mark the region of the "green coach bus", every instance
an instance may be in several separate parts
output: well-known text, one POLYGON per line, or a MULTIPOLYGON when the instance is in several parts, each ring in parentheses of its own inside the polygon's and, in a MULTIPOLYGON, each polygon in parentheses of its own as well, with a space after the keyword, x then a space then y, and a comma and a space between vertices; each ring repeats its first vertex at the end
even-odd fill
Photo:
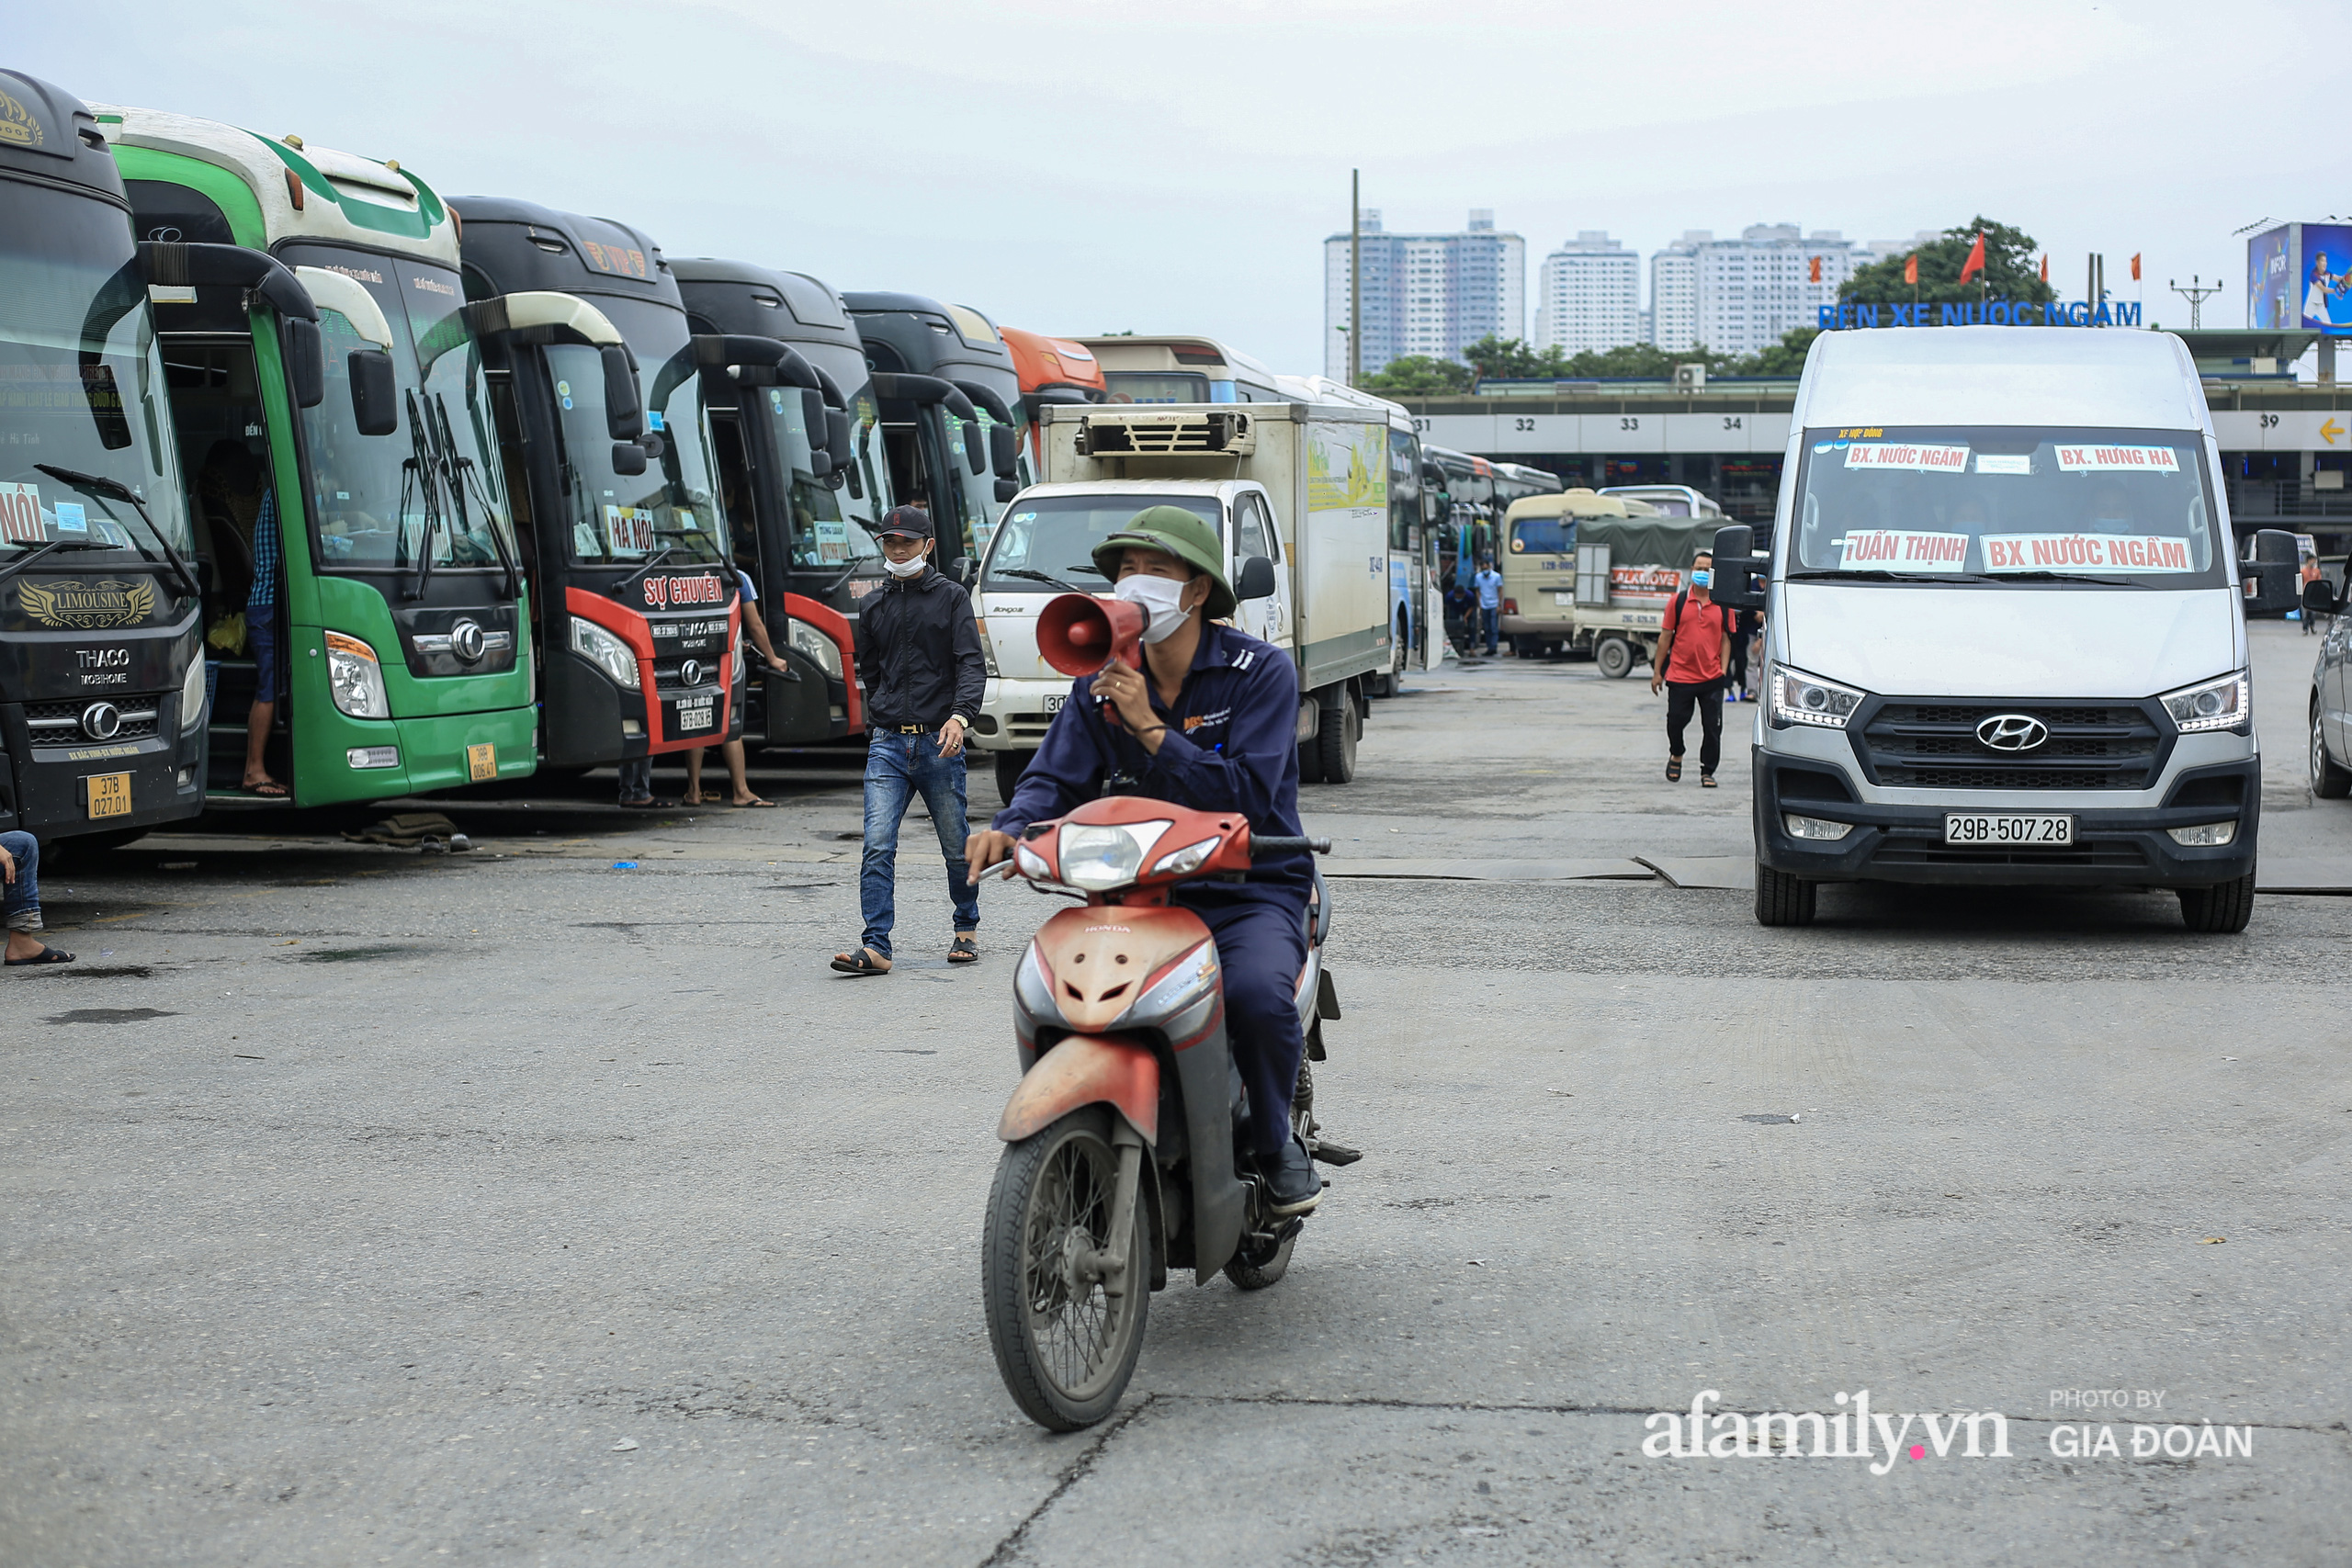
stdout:
POLYGON ((380 798, 530 774, 537 755, 526 580, 512 531, 480 354, 465 320, 457 219, 428 186, 398 166, 164 111, 98 107, 98 128, 112 144, 146 256, 205 590, 202 617, 214 678, 208 799, 211 804, 313 805, 380 798), (265 768, 288 793, 246 790, 247 715, 275 699, 265 768), (277 551, 260 524, 274 507, 277 551))

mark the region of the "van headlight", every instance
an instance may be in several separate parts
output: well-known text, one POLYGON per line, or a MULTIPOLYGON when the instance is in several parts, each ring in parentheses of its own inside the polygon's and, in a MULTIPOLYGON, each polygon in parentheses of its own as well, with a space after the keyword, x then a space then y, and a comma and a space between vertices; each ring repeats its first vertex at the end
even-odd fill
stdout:
POLYGON ((843 671, 838 646, 813 625, 806 621, 796 618, 789 621, 788 638, 789 646, 815 662, 831 678, 842 679, 843 671))
POLYGON ((1770 714, 1775 726, 1802 725, 1842 728, 1848 724, 1866 694, 1808 675, 1777 664, 1770 675, 1770 714))
POLYGON ((2221 730, 2244 730, 2250 727, 2250 682, 2248 671, 2243 669, 2225 676, 2164 694, 2159 698, 2180 731, 2184 734, 2221 730))
POLYGON ((203 720, 205 713, 207 662, 200 653, 191 660, 183 686, 180 700, 180 728, 183 734, 195 730, 203 720))
POLYGON ((335 706, 349 716, 380 720, 390 716, 387 689, 378 656, 370 645, 356 637, 330 630, 324 633, 331 694, 335 706))
POLYGON ((600 626, 577 616, 571 618, 571 648, 594 664, 623 688, 634 691, 642 690, 637 657, 622 639, 600 626))

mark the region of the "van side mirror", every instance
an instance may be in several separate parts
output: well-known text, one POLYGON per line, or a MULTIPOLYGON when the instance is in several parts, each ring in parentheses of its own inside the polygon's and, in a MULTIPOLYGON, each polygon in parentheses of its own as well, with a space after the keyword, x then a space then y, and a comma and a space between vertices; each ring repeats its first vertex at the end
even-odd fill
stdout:
POLYGON ((812 473, 819 478, 829 477, 834 466, 831 444, 830 411, 826 406, 820 390, 804 388, 798 392, 802 401, 803 424, 811 450, 812 473))
POLYGON ((298 408, 315 408, 323 400, 325 376, 322 341, 317 321, 292 316, 282 321, 289 386, 298 408))
POLYGON ((978 576, 978 564, 972 557, 959 556, 950 561, 948 574, 954 581, 968 588, 978 576))
POLYGON ((600 351, 605 384, 605 399, 608 434, 616 443, 633 442, 644 431, 644 419, 636 371, 626 345, 606 344, 600 351))
POLYGON ((393 360, 389 353, 380 349, 353 349, 347 355, 349 388, 355 423, 360 435, 380 436, 394 434, 399 427, 399 399, 393 360))
POLYGON ((614 443, 611 457, 611 467, 616 475, 630 477, 640 475, 646 471, 648 459, 645 448, 634 442, 624 441, 614 443))
POLYGON ((2278 614, 2296 607, 2301 599, 2298 582, 2300 564, 2298 545, 2292 534, 2278 529, 2261 529, 2253 535, 2251 558, 2239 563, 2240 577, 2245 592, 2244 609, 2246 614, 2278 614))
POLYGON ((1769 569, 1769 558, 1754 554, 1752 531, 1747 525, 1732 525, 1719 528, 1714 535, 1713 575, 1710 596, 1714 604, 1732 609, 1759 609, 1765 604, 1765 595, 1757 577, 1769 569))
POLYGON ((991 466, 999 479, 1008 479, 1016 476, 1019 452, 1017 434, 1011 426, 993 423, 989 429, 991 466))
POLYGON ((2338 599, 2333 587, 2324 577, 2305 582, 2302 587, 2301 607, 2306 614, 2333 615, 2337 613, 2339 606, 2338 599))
POLYGON ((994 500, 1000 503, 1008 502, 1020 492, 1022 487, 1018 479, 1012 477, 1000 477, 994 480, 994 500))
POLYGON ((1237 600, 1246 602, 1272 597, 1276 592, 1276 575, 1273 562, 1264 556, 1251 556, 1243 560, 1234 590, 1237 600))

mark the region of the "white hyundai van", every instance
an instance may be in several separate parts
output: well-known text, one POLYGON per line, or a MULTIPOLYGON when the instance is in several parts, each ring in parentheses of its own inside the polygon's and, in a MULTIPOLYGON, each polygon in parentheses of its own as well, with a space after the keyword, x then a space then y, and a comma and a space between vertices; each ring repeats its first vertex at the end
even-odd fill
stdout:
POLYGON ((2297 603, 2292 536, 2266 530, 2238 547, 2217 480, 2219 457, 2196 367, 2180 339, 2162 333, 1987 326, 1826 333, 1813 344, 1797 395, 1770 559, 1753 557, 1746 527, 1717 534, 1716 602, 1767 610, 1766 657, 1753 755, 1758 919, 1768 926, 1808 924, 1823 881, 2144 886, 2176 888, 2187 925, 2199 931, 2242 931, 2253 903, 2261 779, 2243 614, 2297 603))

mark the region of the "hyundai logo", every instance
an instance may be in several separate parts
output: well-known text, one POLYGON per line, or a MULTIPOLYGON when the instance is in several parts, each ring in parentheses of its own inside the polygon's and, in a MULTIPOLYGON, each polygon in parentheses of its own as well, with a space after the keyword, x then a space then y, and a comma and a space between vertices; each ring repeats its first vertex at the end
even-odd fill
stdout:
POLYGON ((679 677, 682 684, 688 687, 695 687, 702 683, 705 674, 704 667, 699 660, 689 659, 682 662, 679 671, 679 677))
POLYGON ((449 635, 449 648, 458 659, 469 664, 479 661, 485 652, 486 640, 483 629, 471 618, 457 621, 449 635))
POLYGON ((1991 750, 2008 752, 2023 752, 2038 748, 2049 739, 2048 726, 2028 715, 2005 714, 1992 716, 1980 722, 1975 732, 1979 741, 1991 750))
POLYGON ((91 704, 84 712, 79 722, 85 733, 92 740, 104 741, 114 739, 122 729, 122 716, 120 710, 111 702, 100 701, 91 704))

